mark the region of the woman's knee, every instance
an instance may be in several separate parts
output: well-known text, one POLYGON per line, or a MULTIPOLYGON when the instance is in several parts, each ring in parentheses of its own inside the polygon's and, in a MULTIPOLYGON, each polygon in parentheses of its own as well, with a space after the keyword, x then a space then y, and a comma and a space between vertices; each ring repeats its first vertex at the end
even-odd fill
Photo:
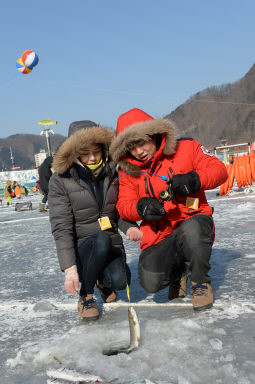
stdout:
POLYGON ((126 288, 127 284, 126 276, 120 275, 116 273, 111 276, 111 283, 110 285, 112 289, 117 290, 122 290, 126 288))
POLYGON ((110 287, 115 290, 122 290, 126 288, 127 284, 130 285, 131 277, 131 273, 129 268, 126 263, 124 263, 123 259, 119 258, 116 258, 105 268, 104 273, 104 277, 103 281, 105 285, 110 287))
POLYGON ((109 249, 109 248, 111 244, 111 240, 110 236, 105 233, 104 231, 101 231, 94 235, 94 245, 95 247, 104 249, 109 249))

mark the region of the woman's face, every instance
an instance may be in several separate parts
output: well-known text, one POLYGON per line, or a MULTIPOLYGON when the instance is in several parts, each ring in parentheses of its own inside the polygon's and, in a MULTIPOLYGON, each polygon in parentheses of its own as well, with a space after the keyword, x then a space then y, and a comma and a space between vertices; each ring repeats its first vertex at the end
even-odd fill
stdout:
POLYGON ((102 149, 98 144, 97 146, 96 144, 86 148, 80 156, 80 159, 83 164, 89 165, 93 165, 98 164, 102 157, 102 149))

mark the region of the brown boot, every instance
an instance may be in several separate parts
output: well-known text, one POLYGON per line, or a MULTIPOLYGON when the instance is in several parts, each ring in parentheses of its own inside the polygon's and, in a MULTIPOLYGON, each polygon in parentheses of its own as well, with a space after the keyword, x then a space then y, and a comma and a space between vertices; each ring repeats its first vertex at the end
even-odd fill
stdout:
POLYGON ((193 309, 197 311, 201 311, 202 310, 211 308, 213 305, 213 294, 212 289, 209 283, 202 283, 200 284, 195 282, 191 282, 192 286, 191 285, 192 291, 192 299, 193 309))
POLYGON ((47 209, 45 207, 45 203, 39 203, 39 212, 47 212, 47 209))
POLYGON ((84 296, 80 298, 80 299, 78 302, 78 312, 81 318, 88 321, 93 321, 98 320, 99 316, 99 312, 96 306, 96 304, 92 294, 90 294, 85 297, 84 296))
POLYGON ((102 284, 97 284, 97 288, 100 294, 102 299, 105 303, 109 303, 114 302, 116 301, 117 295, 115 291, 110 288, 106 287, 102 284))
POLYGON ((186 287, 189 271, 188 267, 185 263, 185 268, 181 276, 181 279, 180 277, 175 280, 171 283, 170 284, 169 291, 168 295, 170 301, 171 300, 178 298, 182 298, 186 296, 186 287))

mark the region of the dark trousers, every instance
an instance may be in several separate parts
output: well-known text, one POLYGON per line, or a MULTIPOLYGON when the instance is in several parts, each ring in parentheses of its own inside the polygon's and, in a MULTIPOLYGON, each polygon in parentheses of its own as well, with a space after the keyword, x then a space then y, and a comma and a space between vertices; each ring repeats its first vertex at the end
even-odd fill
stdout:
POLYGON ((113 246, 110 236, 105 233, 106 232, 101 231, 87 239, 79 246, 78 251, 79 260, 78 269, 79 276, 81 283, 80 296, 86 296, 86 294, 93 294, 95 285, 97 281, 114 290, 121 290, 125 288, 127 284, 130 284, 131 273, 124 259, 124 256, 121 249, 113 246))
POLYGON ((46 203, 48 199, 48 193, 47 192, 43 192, 43 196, 44 195, 42 199, 42 203, 46 204, 46 203))
POLYGON ((210 267, 209 262, 212 248, 214 228, 214 225, 212 217, 200 214, 184 221, 167 237, 157 244, 147 248, 140 255, 138 267, 138 279, 143 288, 150 293, 154 293, 164 288, 181 275, 184 270, 185 265, 185 261, 190 262, 191 281, 199 283, 210 282, 210 278, 208 274, 210 267))

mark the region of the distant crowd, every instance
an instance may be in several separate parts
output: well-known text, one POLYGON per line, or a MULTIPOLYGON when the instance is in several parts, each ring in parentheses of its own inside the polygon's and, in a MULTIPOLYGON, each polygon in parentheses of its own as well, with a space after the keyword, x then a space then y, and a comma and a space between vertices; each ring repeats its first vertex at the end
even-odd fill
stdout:
MULTIPOLYGON (((7 180, 6 183, 6 185, 4 193, 4 199, 6 200, 7 206, 13 205, 12 204, 12 199, 14 198, 21 199, 21 196, 22 194, 26 196, 28 195, 28 190, 23 184, 22 186, 16 181, 7 180)), ((2 201, 1 199, 1 203, 2 205, 2 201)))

